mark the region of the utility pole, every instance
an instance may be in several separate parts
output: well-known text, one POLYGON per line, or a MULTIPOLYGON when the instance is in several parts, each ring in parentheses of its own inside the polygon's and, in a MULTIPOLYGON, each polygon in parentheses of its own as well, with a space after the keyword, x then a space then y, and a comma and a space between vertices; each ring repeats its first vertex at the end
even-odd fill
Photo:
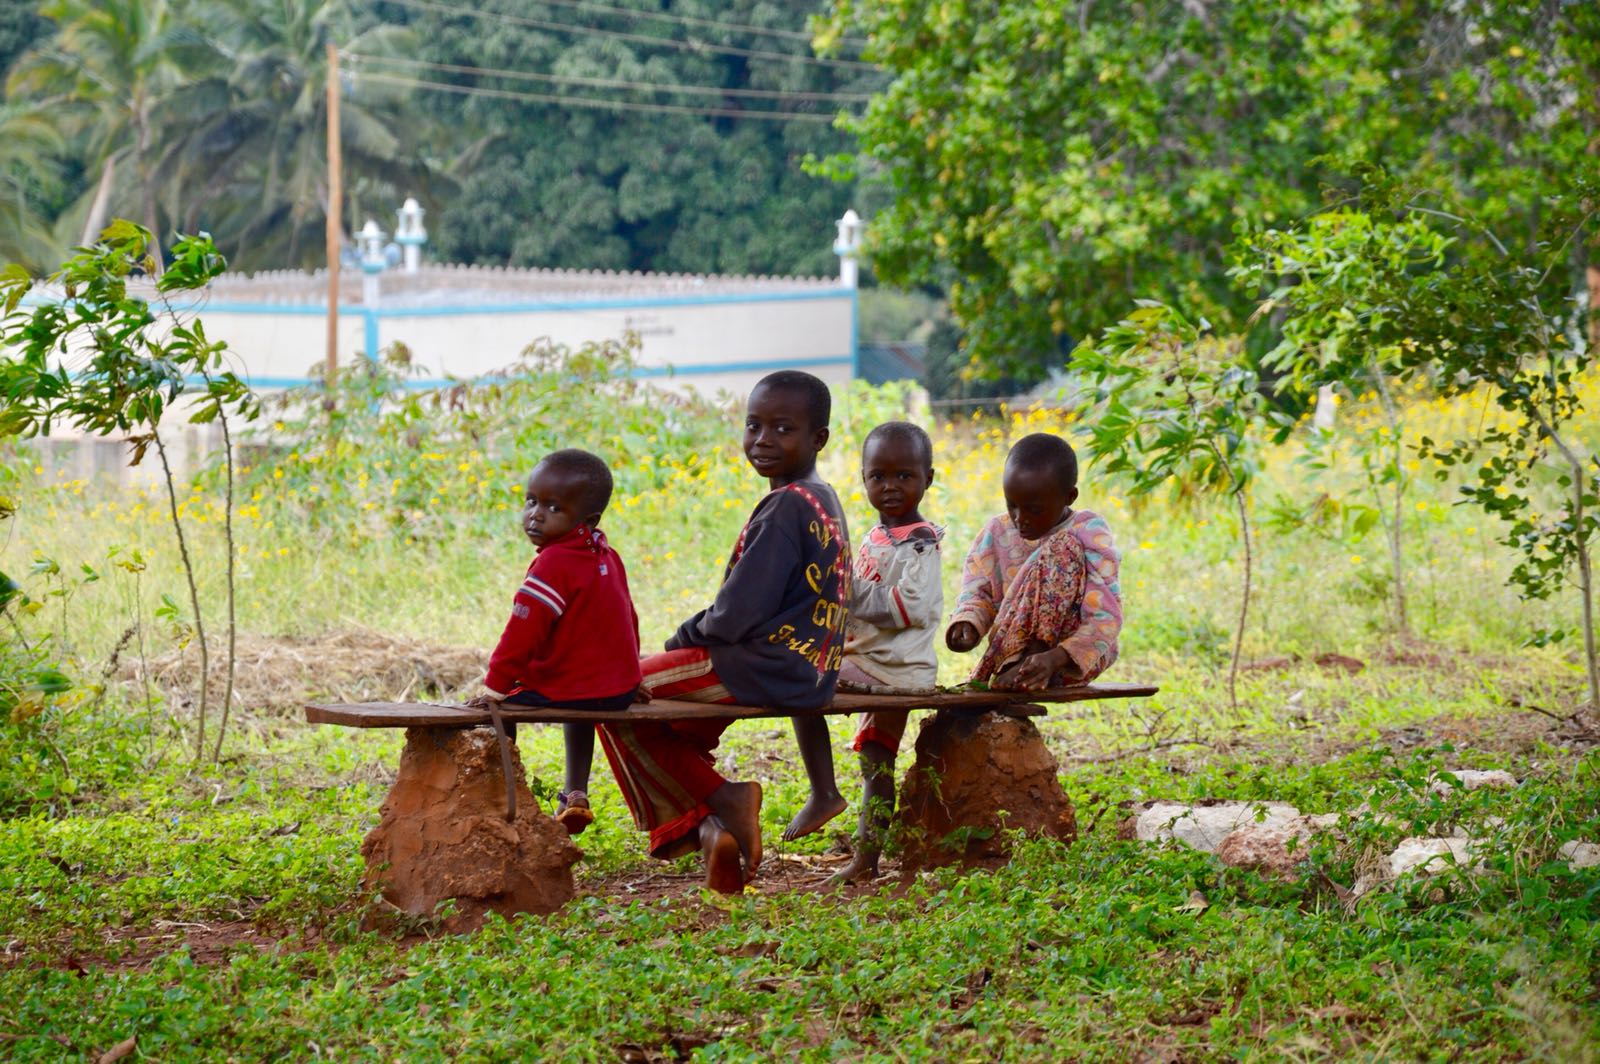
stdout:
POLYGON ((331 412, 333 408, 333 390, 337 374, 338 311, 340 268, 340 257, 342 249, 342 173, 340 127, 340 80, 338 48, 331 42, 326 45, 327 74, 326 79, 328 203, 326 215, 326 249, 328 281, 325 380, 325 407, 331 412))

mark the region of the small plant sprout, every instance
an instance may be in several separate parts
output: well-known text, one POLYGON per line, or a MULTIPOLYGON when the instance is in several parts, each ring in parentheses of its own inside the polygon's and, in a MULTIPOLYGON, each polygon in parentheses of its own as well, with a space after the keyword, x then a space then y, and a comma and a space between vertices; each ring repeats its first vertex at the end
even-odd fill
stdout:
POLYGON ((227 266, 209 236, 180 237, 173 246, 171 266, 161 272, 151 232, 129 221, 119 219, 104 229, 95 245, 82 248, 49 279, 65 298, 42 300, 25 312, 21 304, 35 283, 26 270, 13 265, 0 274, 0 346, 15 350, 15 356, 0 362, 0 435, 46 435, 55 423, 66 423, 90 435, 122 437, 131 446, 131 464, 138 464, 153 445, 160 461, 172 524, 186 580, 201 663, 195 757, 204 757, 209 688, 209 656, 194 565, 161 423, 183 398, 189 424, 222 423, 228 490, 225 531, 228 542, 229 680, 223 720, 224 729, 233 676, 234 584, 232 528, 232 444, 228 418, 256 418, 259 406, 248 386, 222 363, 226 345, 208 338, 200 321, 174 310, 172 295, 201 290, 227 266), (128 289, 139 276, 154 279, 158 305, 128 289))
POLYGON ((1228 498, 1237 511, 1242 552, 1242 587, 1228 682, 1230 703, 1237 714, 1237 675, 1249 611, 1252 579, 1251 488, 1257 466, 1253 451, 1254 438, 1269 415, 1254 371, 1245 361, 1241 343, 1212 336, 1207 321, 1192 322, 1176 309, 1157 302, 1141 301, 1138 308, 1095 341, 1086 341, 1074 352, 1074 364, 1094 385, 1085 394, 1080 420, 1088 437, 1090 454, 1100 470, 1126 479, 1135 493, 1151 493, 1174 479, 1189 489, 1228 498))

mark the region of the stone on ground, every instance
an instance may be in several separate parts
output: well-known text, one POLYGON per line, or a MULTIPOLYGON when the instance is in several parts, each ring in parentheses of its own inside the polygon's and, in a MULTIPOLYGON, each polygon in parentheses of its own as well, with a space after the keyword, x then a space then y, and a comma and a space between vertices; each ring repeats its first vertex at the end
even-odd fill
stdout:
POLYGON ((1473 855, 1479 844, 1471 838, 1445 838, 1411 837, 1403 840, 1388 858, 1390 876, 1395 878, 1414 872, 1421 874, 1433 874, 1443 872, 1456 865, 1476 869, 1479 863, 1473 861, 1473 855))
POLYGON ((1310 818, 1300 817, 1276 826, 1252 824, 1230 832, 1214 851, 1221 864, 1286 878, 1292 877, 1307 858, 1312 837, 1319 829, 1310 818))
POLYGON ((1144 841, 1176 840, 1202 852, 1215 853, 1228 836, 1245 827, 1264 828, 1279 831, 1291 830, 1300 818, 1299 810, 1289 804, 1276 802, 1227 802, 1208 804, 1190 804, 1155 802, 1136 816, 1132 828, 1132 837, 1144 841))
POLYGON ((1060 783, 1058 764, 1031 720, 992 713, 975 714, 943 709, 924 723, 916 741, 916 758, 906 775, 901 794, 900 821, 907 837, 901 865, 906 871, 960 862, 979 862, 1003 858, 1008 851, 1004 831, 1013 830, 1070 841, 1077 836, 1074 810, 1060 783))
POLYGON ((1519 781, 1510 773, 1502 770, 1482 770, 1457 769, 1444 771, 1430 783, 1430 791, 1444 798, 1455 792, 1457 786, 1444 777, 1452 777, 1459 782, 1462 790, 1473 791, 1485 788, 1500 789, 1516 787, 1519 781))
POLYGON ((366 864, 363 887, 380 886, 384 899, 409 915, 428 916, 447 898, 455 901, 455 913, 444 925, 451 931, 469 931, 480 925, 490 910, 504 914, 553 912, 573 897, 575 891, 571 867, 582 855, 562 827, 540 809, 524 780, 520 757, 512 747, 518 809, 514 822, 505 820, 505 793, 499 749, 494 733, 486 729, 443 729, 409 728, 397 779, 381 810, 381 820, 361 845, 366 864))
POLYGON ((1560 856, 1568 861, 1569 869, 1574 871, 1585 868, 1600 866, 1600 844, 1574 840, 1564 843, 1560 848, 1560 856))

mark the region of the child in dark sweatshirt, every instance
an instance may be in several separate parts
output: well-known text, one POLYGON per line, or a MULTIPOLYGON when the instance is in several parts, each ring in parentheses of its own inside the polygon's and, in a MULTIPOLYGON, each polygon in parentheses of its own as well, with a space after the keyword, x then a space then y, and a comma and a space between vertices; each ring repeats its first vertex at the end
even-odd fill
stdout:
MULTIPOLYGON (((850 549, 844 514, 833 489, 816 475, 816 456, 827 443, 831 400, 826 384, 808 373, 784 371, 765 376, 748 398, 744 437, 745 457, 770 486, 740 533, 713 604, 686 620, 666 643, 666 650, 641 662, 645 686, 658 698, 809 709, 831 703, 843 652, 850 588, 850 549)), ((650 832, 651 854, 668 859, 701 848, 710 888, 725 892, 739 892, 761 862, 759 783, 726 781, 715 769, 712 752, 729 720, 601 724, 601 741, 639 828, 650 832)), ((795 726, 814 794, 789 831, 813 831, 846 807, 833 779, 831 747, 823 717, 796 717, 795 726)))

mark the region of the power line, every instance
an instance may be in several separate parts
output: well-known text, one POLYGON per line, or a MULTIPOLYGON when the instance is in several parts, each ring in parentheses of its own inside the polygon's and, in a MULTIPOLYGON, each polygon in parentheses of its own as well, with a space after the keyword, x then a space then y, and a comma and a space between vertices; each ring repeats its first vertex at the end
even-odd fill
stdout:
POLYGON ((604 100, 585 97, 532 93, 477 86, 467 86, 365 71, 360 77, 373 81, 431 89, 465 95, 473 95, 531 102, 605 109, 695 116, 826 122, 834 121, 834 115, 811 112, 794 112, 767 110, 745 110, 733 108, 699 108, 680 105, 604 100))
MULTIPOLYGON (((579 0, 541 0, 548 5, 634 18, 644 18, 733 31, 802 41, 809 44, 814 36, 806 31, 771 28, 666 12, 647 11, 579 0)), ((864 37, 838 37, 840 43, 860 47, 869 43, 864 37)))
POLYGON ((647 45, 697 52, 711 52, 755 59, 768 59, 795 63, 868 70, 879 69, 873 64, 857 60, 836 59, 742 48, 692 39, 662 38, 639 33, 582 26, 554 21, 448 5, 427 0, 386 0, 395 5, 437 13, 506 22, 535 28, 581 35, 606 37, 647 45))
POLYGON ((433 62, 405 57, 342 53, 349 58, 366 62, 390 63, 450 73, 485 76, 559 84, 683 94, 806 102, 827 101, 850 102, 864 102, 872 98, 870 93, 844 93, 796 90, 792 91, 689 85, 678 83, 644 82, 495 68, 489 68, 433 62))

